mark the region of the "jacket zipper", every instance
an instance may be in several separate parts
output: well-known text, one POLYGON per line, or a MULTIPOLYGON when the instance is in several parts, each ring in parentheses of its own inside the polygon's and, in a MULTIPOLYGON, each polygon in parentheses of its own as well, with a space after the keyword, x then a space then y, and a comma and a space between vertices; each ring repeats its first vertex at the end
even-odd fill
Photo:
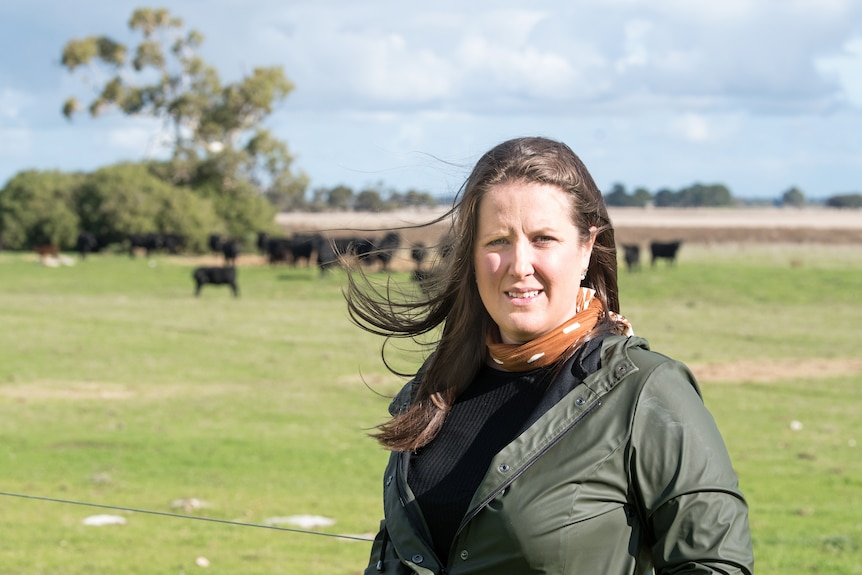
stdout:
POLYGON ((389 539, 388 526, 384 525, 381 541, 381 547, 378 560, 376 564, 376 570, 379 572, 383 572, 384 568, 384 561, 387 547, 389 539))
MULTIPOLYGON (((560 432, 556 438, 545 446, 532 457, 514 474, 484 499, 462 520, 461 524, 455 534, 453 541, 453 547, 457 538, 461 531, 478 513, 521 475, 534 463, 584 419, 602 405, 601 399, 597 399, 578 417, 570 424, 560 432)), ((450 548, 450 557, 453 549, 450 548)))

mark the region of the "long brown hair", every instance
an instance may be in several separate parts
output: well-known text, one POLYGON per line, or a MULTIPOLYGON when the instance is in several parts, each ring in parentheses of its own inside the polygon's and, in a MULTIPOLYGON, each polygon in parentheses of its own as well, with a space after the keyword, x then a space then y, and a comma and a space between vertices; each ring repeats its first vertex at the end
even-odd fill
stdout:
MULTIPOLYGON (((584 242, 589 241, 591 227, 596 227, 596 236, 586 277, 582 284, 594 289, 605 310, 619 313, 616 249, 613 230, 602 195, 582 161, 566 144, 543 137, 528 137, 509 140, 497 145, 482 156, 460 190, 453 208, 435 222, 452 218, 450 254, 441 259, 433 279, 434 284, 425 296, 410 301, 396 300, 378 290, 370 288, 361 271, 350 271, 345 295, 351 319, 364 330, 388 337, 415 338, 443 326, 434 352, 423 367, 416 392, 409 407, 382 424, 373 436, 388 450, 415 450, 429 443, 437 434, 446 414, 461 392, 470 384, 486 358, 485 336, 492 321, 483 305, 475 282, 474 247, 480 201, 489 189, 505 182, 521 181, 554 185, 571 195, 571 218, 584 242)), ((593 332, 621 332, 621 328, 605 313, 593 332)))

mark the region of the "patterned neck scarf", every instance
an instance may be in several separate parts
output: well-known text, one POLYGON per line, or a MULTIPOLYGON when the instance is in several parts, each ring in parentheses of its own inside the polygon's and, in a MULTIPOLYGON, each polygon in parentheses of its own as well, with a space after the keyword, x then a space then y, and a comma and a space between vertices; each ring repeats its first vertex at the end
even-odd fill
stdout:
MULTIPOLYGON (((505 370, 513 372, 522 372, 550 365, 595 327, 604 310, 600 299, 595 297, 595 290, 581 286, 577 297, 576 312, 574 316, 544 335, 522 344, 503 344, 498 326, 492 325, 487 334, 486 341, 491 360, 505 370)), ((632 334, 631 326, 625 318, 611 312, 613 319, 625 325, 628 335, 632 334)))

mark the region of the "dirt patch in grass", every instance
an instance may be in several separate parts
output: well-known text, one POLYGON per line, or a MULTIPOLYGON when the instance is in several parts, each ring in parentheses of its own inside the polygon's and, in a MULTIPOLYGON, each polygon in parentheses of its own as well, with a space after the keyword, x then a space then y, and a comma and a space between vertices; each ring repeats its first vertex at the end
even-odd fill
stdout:
POLYGON ((790 379, 819 379, 862 374, 862 359, 818 359, 787 359, 777 360, 759 359, 755 361, 743 361, 715 364, 689 364, 690 368, 700 382, 752 382, 763 383, 784 381, 790 379))
MULTIPOLYGON (((0 386, 0 396, 19 402, 50 400, 65 400, 74 401, 89 400, 122 401, 137 399, 160 399, 186 396, 190 390, 184 386, 133 386, 104 382, 68 381, 70 382, 34 382, 23 385, 8 385, 0 386)), ((224 385, 212 385, 208 386, 195 386, 194 391, 196 396, 223 394, 236 392, 236 387, 224 385)))

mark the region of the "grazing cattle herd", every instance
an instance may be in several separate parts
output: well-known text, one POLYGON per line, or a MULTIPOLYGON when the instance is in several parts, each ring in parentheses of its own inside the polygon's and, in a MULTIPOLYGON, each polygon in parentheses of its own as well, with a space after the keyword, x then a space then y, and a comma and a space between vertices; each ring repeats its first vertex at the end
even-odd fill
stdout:
POLYGON ((258 234, 257 245, 258 251, 266 256, 269 264, 286 264, 295 267, 301 265, 310 266, 316 255, 316 264, 322 273, 347 261, 354 260, 369 268, 378 264, 381 271, 388 271, 390 264, 402 243, 402 237, 396 232, 389 232, 380 240, 363 236, 337 237, 326 237, 321 234, 305 234, 297 233, 290 237, 278 236, 270 236, 262 232, 258 234))
MULTIPOLYGON (((314 264, 323 275, 333 268, 354 262, 372 271, 390 272, 392 263, 404 243, 400 233, 392 231, 379 238, 362 235, 328 237, 320 233, 295 233, 290 236, 272 236, 264 232, 257 233, 256 250, 270 266, 284 265, 310 267, 314 264)), ((208 246, 211 253, 222 258, 222 266, 203 266, 195 268, 192 274, 195 283, 194 296, 199 296, 204 285, 227 285, 235 298, 239 295, 236 267, 242 243, 239 239, 212 233, 208 239, 208 246)), ((131 258, 141 251, 149 258, 155 253, 180 254, 185 250, 185 240, 178 235, 157 233, 130 234, 125 241, 126 250, 131 258)), ((419 241, 406 247, 414 266, 410 278, 426 291, 430 285, 430 272, 425 264, 433 250, 440 261, 450 253, 448 238, 441 236, 438 248, 432 248, 419 241)), ((665 259, 669 266, 675 264, 682 241, 668 242, 651 241, 649 245, 651 267, 655 267, 658 260, 665 259)), ((74 248, 82 260, 105 248, 107 243, 88 231, 80 231, 74 248)), ((637 244, 622 244, 622 257, 627 271, 633 272, 641 270, 641 246, 637 244)), ((61 252, 57 246, 45 244, 32 247, 44 264, 59 257, 61 252)))

